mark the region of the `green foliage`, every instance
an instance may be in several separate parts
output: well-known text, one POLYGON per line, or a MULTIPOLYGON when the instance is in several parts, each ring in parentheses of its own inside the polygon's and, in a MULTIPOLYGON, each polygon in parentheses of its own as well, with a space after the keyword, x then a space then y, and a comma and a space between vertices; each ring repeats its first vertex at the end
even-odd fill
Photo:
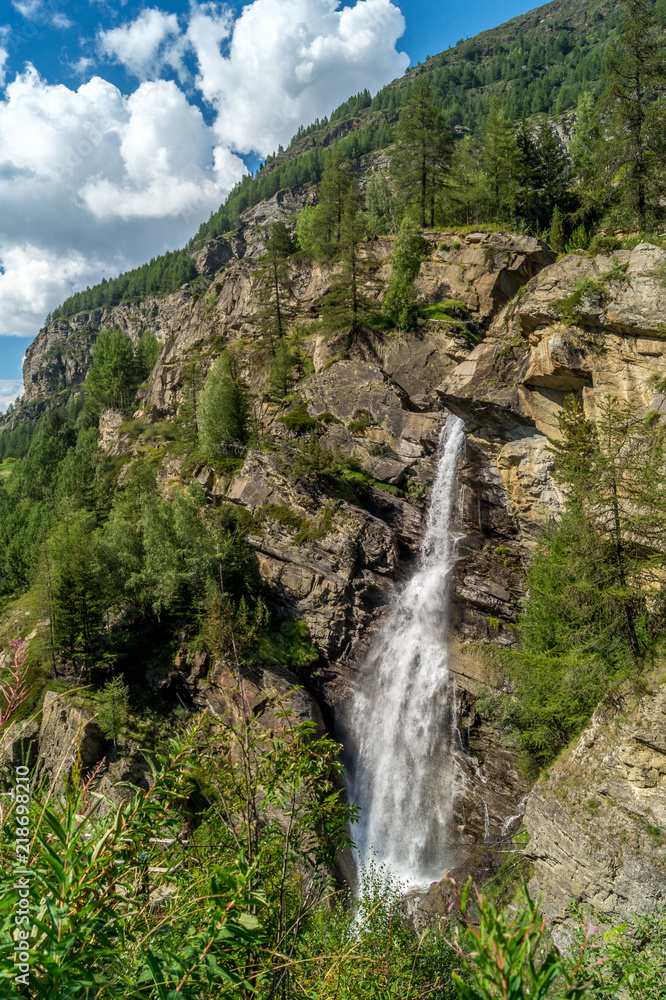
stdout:
POLYGON ((371 175, 367 183, 365 192, 367 209, 369 218, 369 228, 373 235, 394 233, 397 228, 396 208, 394 195, 385 172, 378 170, 371 175))
POLYGON ((567 493, 564 515, 543 534, 528 573, 528 597, 520 622, 521 650, 500 654, 501 667, 513 693, 500 699, 502 716, 517 733, 520 743, 533 763, 544 766, 584 728, 597 703, 642 669, 642 659, 664 629, 666 606, 663 589, 663 558, 661 541, 666 531, 666 505, 664 433, 654 414, 642 414, 610 397, 599 406, 597 422, 587 420, 577 399, 569 396, 560 418, 562 441, 554 446, 556 476, 567 493))
POLYGON ((662 905, 649 914, 633 916, 632 921, 604 934, 603 941, 598 943, 594 949, 600 960, 590 971, 589 996, 605 1000, 610 997, 631 996, 632 1000, 662 1000, 664 993, 663 977, 666 966, 666 908, 662 905))
POLYGON ((368 410, 364 408, 357 408, 352 415, 352 419, 347 426, 348 431, 351 433, 361 432, 371 425, 371 416, 368 410))
POLYGON ((602 307, 607 297, 607 291, 601 283, 591 278, 582 278, 577 281, 575 289, 570 295, 553 303, 553 309, 567 325, 571 326, 580 324, 585 314, 585 308, 594 309, 602 307))
POLYGON ((363 894, 350 908, 344 899, 333 897, 327 911, 320 909, 314 912, 303 936, 300 953, 305 959, 294 973, 294 996, 317 1000, 364 998, 368 1000, 418 1000, 428 997, 438 1000, 454 1000, 456 993, 451 981, 451 971, 458 960, 441 927, 433 923, 423 928, 417 938, 404 919, 404 904, 399 887, 383 872, 371 867, 363 873, 363 894))
POLYGON ((142 383, 148 379, 156 363, 160 348, 159 342, 152 331, 146 331, 140 337, 135 350, 136 376, 139 383, 142 383))
POLYGON ((266 397, 269 401, 280 404, 291 394, 300 371, 301 364, 299 353, 291 347, 286 339, 282 338, 277 342, 267 383, 266 397))
POLYGON ((428 244, 421 234, 410 225, 407 221, 403 220, 395 242, 392 258, 392 269, 386 293, 383 302, 383 307, 387 313, 395 319, 401 328, 408 327, 415 316, 416 304, 415 283, 420 271, 422 262, 429 250, 428 244))
POLYGON ((76 293, 54 310, 51 317, 52 321, 63 320, 82 312, 88 312, 104 308, 110 308, 124 302, 138 302, 150 295, 163 295, 176 291, 185 283, 197 277, 198 273, 192 259, 185 249, 167 253, 140 267, 124 273, 113 279, 104 279, 92 288, 76 293))
POLYGON ((201 452, 213 460, 222 456, 231 448, 242 448, 248 438, 248 425, 250 410, 248 392, 240 371, 237 356, 225 351, 216 361, 207 376, 197 404, 197 422, 201 452))
POLYGON ((661 5, 650 0, 624 0, 619 36, 610 46, 607 61, 609 85, 604 96, 606 141, 597 147, 603 159, 607 174, 607 187, 613 182, 618 217, 644 230, 664 215, 661 200, 666 190, 666 143, 664 137, 666 118, 666 101, 663 96, 666 83, 666 38, 664 34, 664 11, 661 5))
POLYGON ((279 417, 278 420, 285 425, 290 432, 296 435, 301 435, 307 432, 313 432, 321 427, 318 419, 312 417, 308 414, 307 401, 299 401, 291 411, 279 417))
POLYGON ((518 152, 512 123, 504 116, 500 100, 494 97, 491 102, 482 140, 482 166, 488 178, 492 197, 493 217, 499 220, 510 219, 513 213, 515 189, 512 181, 517 169, 517 158, 518 152))
POLYGON ((435 225, 435 203, 437 191, 444 181, 450 167, 453 143, 452 135, 446 118, 435 104, 432 88, 428 82, 418 82, 411 90, 395 132, 395 151, 390 164, 402 205, 414 210, 416 222, 423 227, 435 225))
POLYGON ((108 739, 112 739, 116 747, 129 718, 129 689, 119 675, 106 683, 98 700, 96 714, 98 723, 103 733, 108 739))
POLYGON ((583 942, 578 960, 572 969, 556 949, 543 954, 545 922, 525 889, 522 909, 515 911, 501 910, 477 891, 475 905, 470 901, 470 882, 459 897, 453 889, 464 923, 463 935, 456 934, 456 942, 458 954, 469 977, 468 982, 455 970, 452 977, 460 1000, 526 1000, 542 1000, 553 995, 556 986, 559 1000, 574 1000, 584 994, 587 970, 583 965, 587 950, 587 936, 583 942))
POLYGON ((564 235, 562 215, 558 206, 555 206, 551 220, 548 239, 550 245, 558 254, 562 252, 564 248, 564 235))
POLYGON ((97 419, 102 410, 109 408, 128 410, 133 404, 137 388, 140 381, 131 340, 123 331, 116 329, 101 331, 95 343, 93 360, 86 379, 86 410, 92 421, 97 419))
POLYGON ((274 222, 270 228, 266 243, 266 251, 262 259, 263 266, 258 273, 259 280, 258 297, 262 307, 257 317, 272 346, 275 338, 279 341, 284 337, 293 314, 294 294, 289 258, 296 252, 297 247, 283 222, 274 222))

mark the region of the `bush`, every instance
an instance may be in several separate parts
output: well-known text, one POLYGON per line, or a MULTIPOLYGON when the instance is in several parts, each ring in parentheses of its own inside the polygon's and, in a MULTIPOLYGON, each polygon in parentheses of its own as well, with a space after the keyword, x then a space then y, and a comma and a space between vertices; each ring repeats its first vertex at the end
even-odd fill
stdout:
POLYGON ((310 416, 307 410, 307 402, 302 401, 290 412, 278 418, 278 421, 284 424, 290 432, 298 436, 310 431, 314 431, 320 427, 320 423, 318 419, 310 416))

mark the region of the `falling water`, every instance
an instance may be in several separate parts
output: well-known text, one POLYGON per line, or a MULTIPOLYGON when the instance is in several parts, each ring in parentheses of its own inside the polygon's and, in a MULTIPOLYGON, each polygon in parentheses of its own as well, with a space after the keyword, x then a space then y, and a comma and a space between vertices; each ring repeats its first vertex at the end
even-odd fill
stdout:
POLYGON ((450 578, 458 537, 454 529, 454 501, 456 494, 458 458, 463 440, 463 421, 450 415, 440 436, 438 466, 417 572, 396 595, 386 620, 367 655, 354 690, 348 725, 349 766, 348 785, 351 798, 360 808, 360 817, 352 831, 362 868, 372 861, 385 868, 404 885, 418 886, 442 877, 443 869, 453 863, 453 806, 456 766, 452 748, 455 729, 449 685, 447 639, 450 578))

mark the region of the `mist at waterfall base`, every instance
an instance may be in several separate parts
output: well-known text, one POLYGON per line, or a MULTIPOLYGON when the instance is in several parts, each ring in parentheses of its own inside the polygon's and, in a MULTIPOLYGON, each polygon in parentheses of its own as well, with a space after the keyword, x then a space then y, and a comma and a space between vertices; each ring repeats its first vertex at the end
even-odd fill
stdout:
POLYGON ((360 882, 370 867, 378 868, 406 888, 416 888, 442 878, 444 869, 457 863, 453 811, 456 784, 454 691, 449 681, 448 656, 449 591, 457 541, 461 537, 456 516, 457 468, 464 437, 462 420, 450 414, 440 435, 437 470, 416 572, 396 594, 386 618, 365 659, 353 690, 347 724, 348 794, 361 811, 351 830, 360 882))

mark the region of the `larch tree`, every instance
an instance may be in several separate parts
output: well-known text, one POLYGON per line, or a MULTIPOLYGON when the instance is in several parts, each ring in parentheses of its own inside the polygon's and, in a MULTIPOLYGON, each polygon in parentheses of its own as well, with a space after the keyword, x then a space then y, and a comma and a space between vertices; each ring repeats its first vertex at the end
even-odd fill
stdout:
POLYGON ((436 197, 444 184, 451 166, 453 151, 453 138, 447 119, 441 110, 434 104, 432 88, 428 83, 418 82, 413 88, 405 106, 395 132, 395 151, 392 161, 392 172, 403 204, 414 207, 418 223, 424 228, 429 227, 434 228, 436 197))
POLYGON ((504 115, 499 99, 493 98, 485 125, 482 142, 483 148, 482 165, 488 179, 493 214, 497 220, 505 220, 513 214, 516 191, 517 159, 517 148, 513 125, 504 115))
POLYGON ((284 337, 293 314, 294 298, 294 290, 289 259, 297 249, 288 230, 283 222, 276 222, 271 226, 266 242, 266 250, 260 275, 259 296, 262 306, 260 313, 260 321, 274 352, 274 341, 284 337))
POLYGON ((238 359, 228 352, 224 352, 216 361, 207 376, 204 387, 200 394, 197 407, 197 420, 200 446, 204 454, 213 458, 223 456, 229 449, 241 447, 247 440, 250 408, 248 391, 239 369, 238 359))
POLYGON ((662 199, 666 191, 666 102, 663 97, 666 86, 666 39, 663 10, 658 0, 624 0, 625 10, 618 39, 610 48, 606 66, 610 81, 603 101, 603 110, 606 121, 607 140, 604 145, 610 174, 616 180, 621 214, 629 223, 646 230, 654 218, 663 213, 662 199))

